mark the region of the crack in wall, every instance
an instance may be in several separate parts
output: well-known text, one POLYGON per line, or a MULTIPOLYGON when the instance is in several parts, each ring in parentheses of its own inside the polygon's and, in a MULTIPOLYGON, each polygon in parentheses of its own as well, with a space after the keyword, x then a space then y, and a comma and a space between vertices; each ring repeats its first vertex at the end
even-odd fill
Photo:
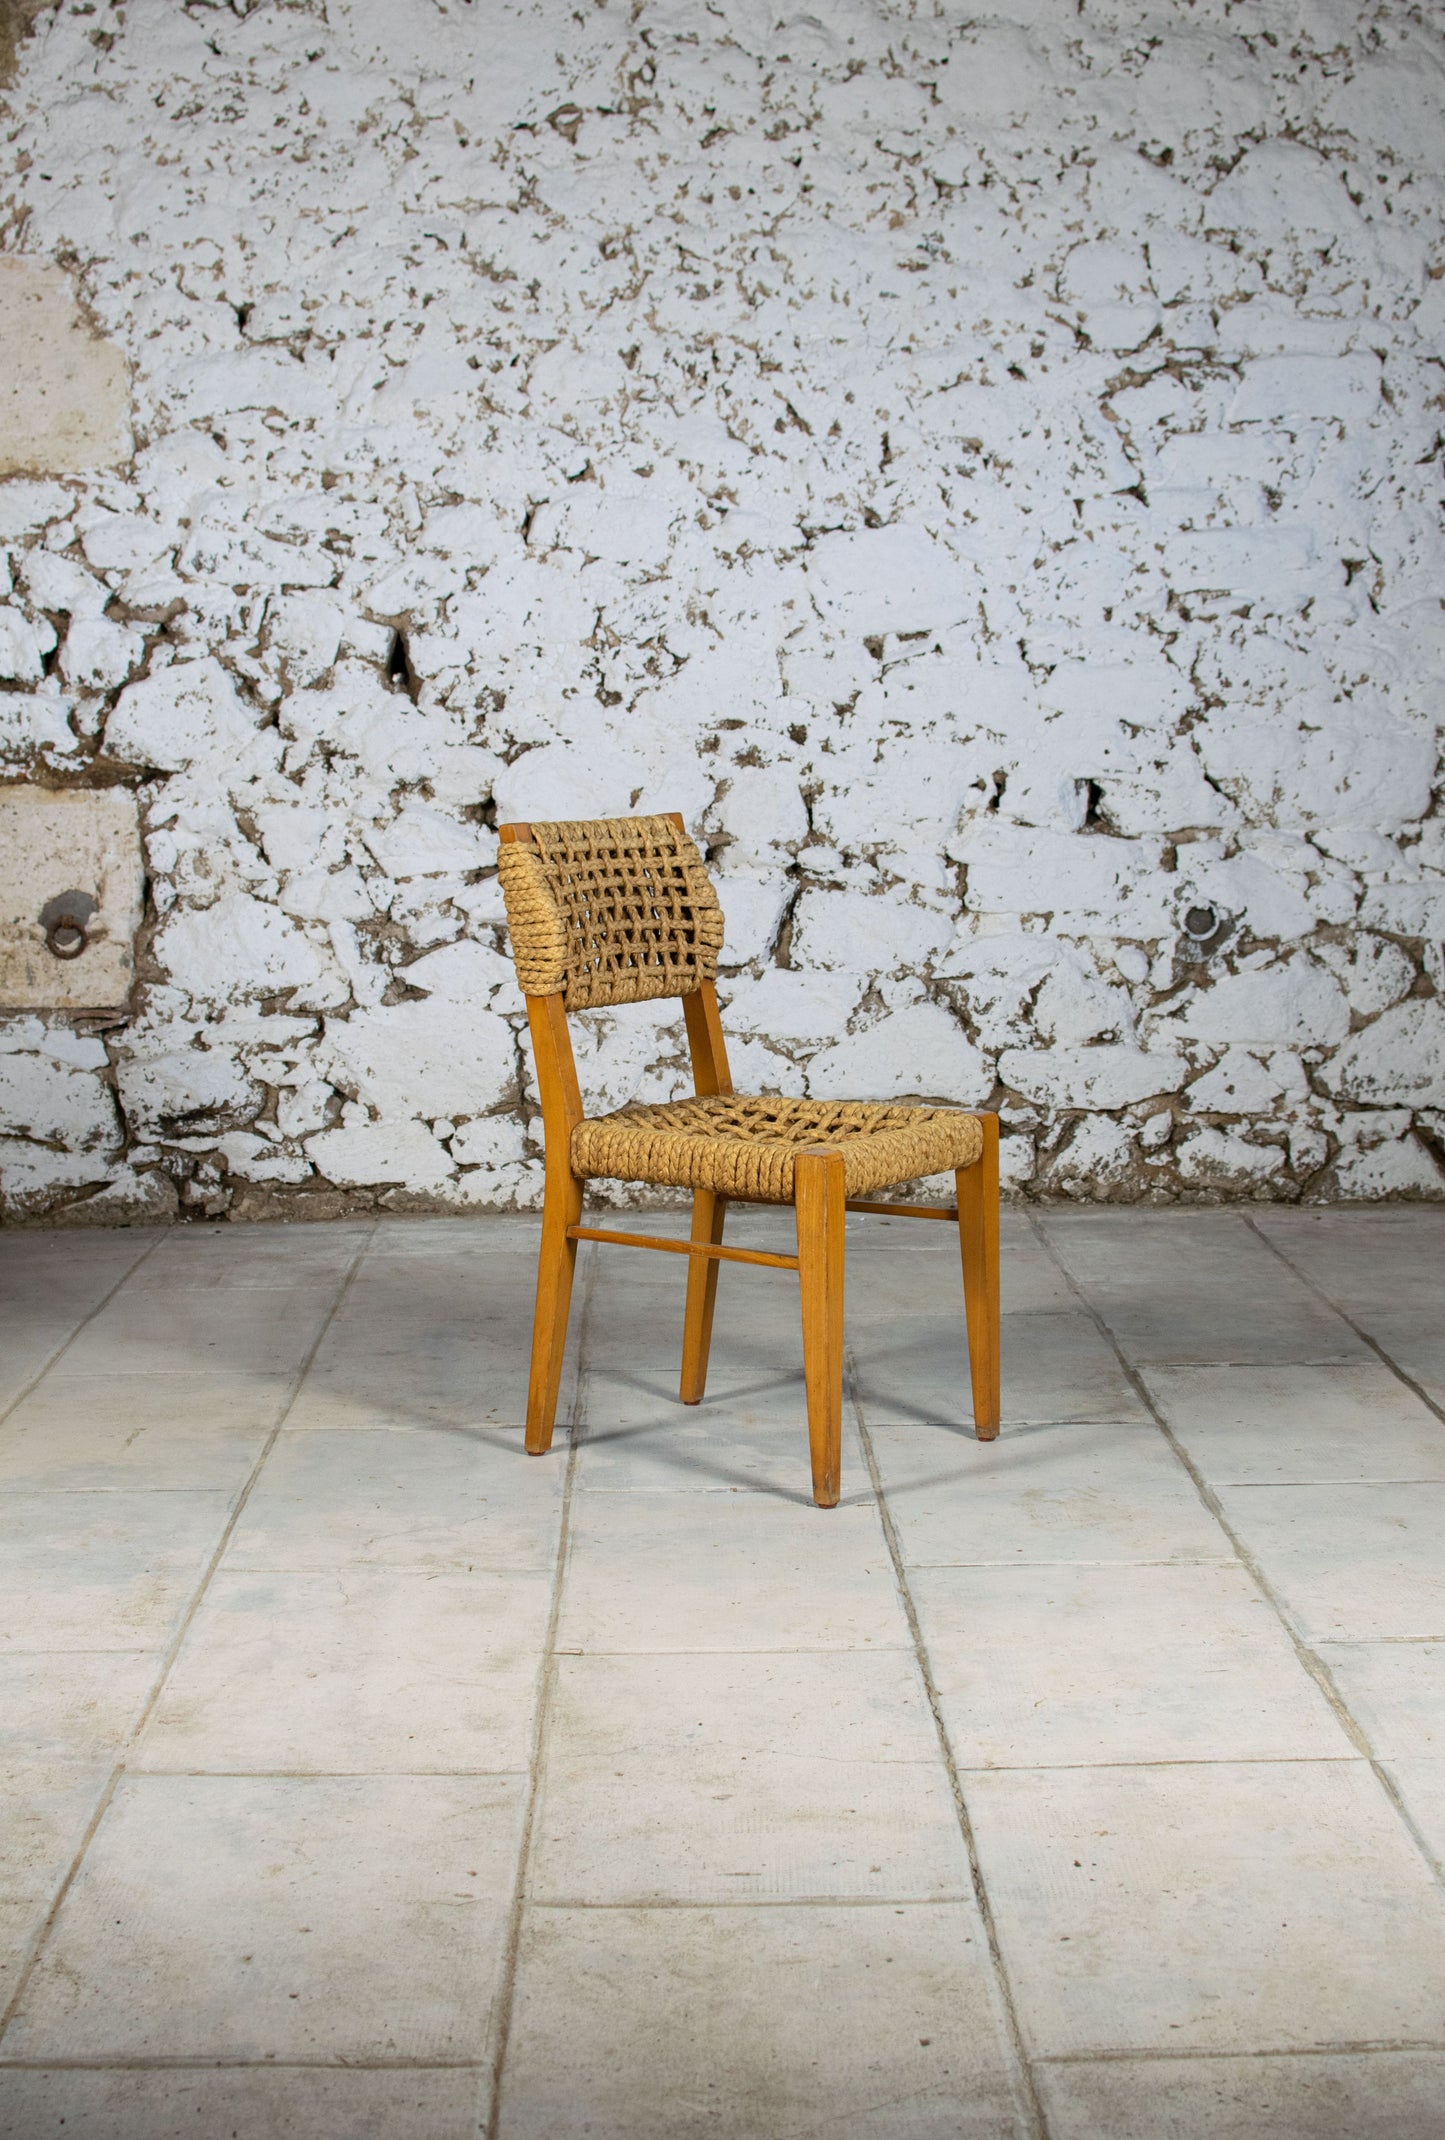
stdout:
MULTIPOLYGON (((104 1035, 105 1067, 65 1063, 59 1025, 0 1019, 5 1217, 529 1203, 540 1188, 494 864, 499 819, 679 807, 708 841, 730 926, 723 988, 743 1082, 998 1105, 1016 1192, 1152 1200, 1441 1195, 1445 901, 1438 762, 1441 205, 1433 167, 1442 37, 1399 5, 1339 42, 1291 19, 1262 39, 1161 3, 1157 40, 1090 25, 918 22, 883 5, 756 35, 743 24, 507 19, 526 66, 502 83, 477 66, 474 26, 439 18, 381 49, 363 11, 259 5, 241 15, 107 26, 66 4, 41 15, 13 93, 5 246, 62 265, 132 370, 135 459, 118 471, 0 481, 0 778, 134 784, 144 804, 150 899, 130 1020, 104 1035), (112 1088, 120 1133, 88 1152, 28 1113, 37 1077, 52 1098, 76 1078, 112 1088)), ((593 1034, 591 1098, 663 1097, 685 1076, 670 1025, 638 1019, 593 1034)))

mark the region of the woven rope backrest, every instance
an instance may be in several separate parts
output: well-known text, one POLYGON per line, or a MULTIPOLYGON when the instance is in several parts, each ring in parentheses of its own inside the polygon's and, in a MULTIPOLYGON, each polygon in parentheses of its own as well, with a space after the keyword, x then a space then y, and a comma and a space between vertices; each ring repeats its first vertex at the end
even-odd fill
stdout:
POLYGON ((668 816, 532 823, 529 841, 503 842, 498 859, 519 983, 527 995, 562 993, 569 1011, 689 994, 714 977, 723 939, 723 915, 697 846, 668 816))

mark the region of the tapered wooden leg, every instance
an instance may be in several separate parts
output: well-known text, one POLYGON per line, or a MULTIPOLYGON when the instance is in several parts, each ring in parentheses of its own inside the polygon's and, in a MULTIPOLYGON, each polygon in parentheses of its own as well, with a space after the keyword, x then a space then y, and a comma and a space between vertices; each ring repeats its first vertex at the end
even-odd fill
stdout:
POLYGON ((837 1506, 840 1486, 845 1231, 844 1159, 835 1151, 803 1151, 796 1158, 794 1184, 805 1378, 814 1498, 819 1507, 837 1506))
POLYGON ((979 1117, 984 1137, 983 1153, 974 1165, 956 1172, 956 1192, 976 1438, 986 1441, 997 1437, 1000 1420, 999 1214, 999 1160, 997 1116, 987 1114, 979 1117))
MULTIPOLYGON (((717 1259, 694 1257, 689 1262, 686 1299, 680 1394, 682 1403, 693 1405, 701 1403, 705 1390, 719 1267, 717 1259)), ((693 1200, 691 1240, 716 1245, 722 1241, 726 1212, 726 1199, 709 1191, 696 1191, 693 1200)))
POLYGON ((568 1238, 567 1229, 580 1220, 584 1185, 563 1168, 547 1168, 541 1245, 539 1259, 526 1428, 526 1448, 529 1454, 546 1453, 552 1442, 578 1243, 568 1238))

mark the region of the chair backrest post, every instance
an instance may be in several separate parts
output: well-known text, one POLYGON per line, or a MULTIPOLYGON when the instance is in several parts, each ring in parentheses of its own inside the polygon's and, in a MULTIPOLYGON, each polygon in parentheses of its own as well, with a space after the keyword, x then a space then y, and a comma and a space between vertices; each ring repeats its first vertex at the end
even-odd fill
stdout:
POLYGON ((544 1150, 549 1157, 555 1152, 565 1155, 569 1149, 572 1130, 583 1117, 583 1105, 563 996, 557 994, 543 997, 529 996, 526 1001, 544 1130, 544 1150))
POLYGON ((706 1096, 729 1093, 733 1090, 714 982, 708 980, 696 991, 682 998, 696 1094, 706 1096))

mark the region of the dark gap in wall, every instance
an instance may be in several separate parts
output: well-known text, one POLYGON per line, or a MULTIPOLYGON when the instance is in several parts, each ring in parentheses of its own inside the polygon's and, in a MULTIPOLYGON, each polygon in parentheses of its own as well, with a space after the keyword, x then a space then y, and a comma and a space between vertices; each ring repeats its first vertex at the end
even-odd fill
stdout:
POLYGON ((395 630, 387 659, 386 670, 387 678, 393 688, 402 688, 415 701, 417 694, 417 680, 411 665, 405 638, 401 630, 395 630))
POLYGON ((1084 820, 1084 829, 1100 829, 1104 823, 1102 808, 1103 798, 1102 786, 1096 781, 1091 779, 1085 782, 1086 796, 1086 808, 1084 820))

